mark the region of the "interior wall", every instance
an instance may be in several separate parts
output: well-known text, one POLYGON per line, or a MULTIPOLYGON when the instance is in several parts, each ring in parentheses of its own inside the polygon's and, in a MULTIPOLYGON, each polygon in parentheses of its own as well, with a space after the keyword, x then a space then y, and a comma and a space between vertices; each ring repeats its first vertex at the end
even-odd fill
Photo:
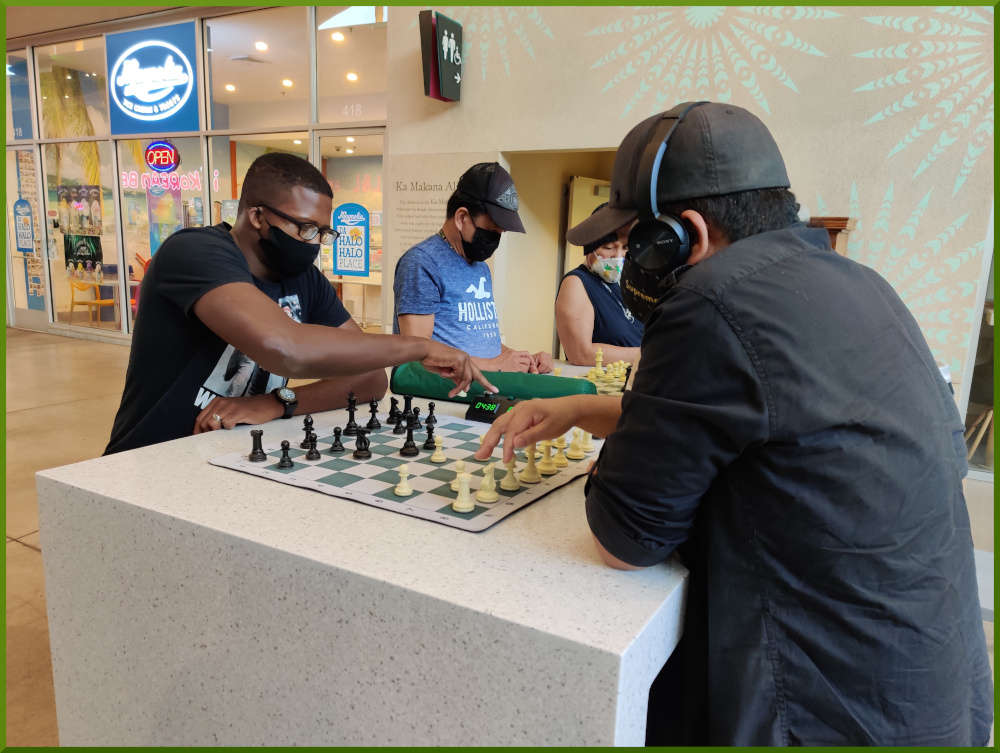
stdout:
MULTIPOLYGON (((784 156, 795 194, 813 215, 848 215, 858 223, 849 237, 848 255, 883 274, 914 313, 933 351, 959 381, 978 326, 976 316, 993 192, 993 7, 722 7, 458 7, 441 10, 464 25, 462 102, 446 103, 424 97, 417 8, 394 7, 388 29, 389 87, 388 192, 393 192, 395 156, 434 162, 437 155, 616 148, 632 124, 683 101, 705 99, 735 103, 758 115, 769 126, 784 156)), ((535 340, 518 316, 503 333, 510 342, 535 340)), ((497 287, 521 284, 521 279, 497 280, 497 287)))
MULTIPOLYGON (((542 152, 505 153, 505 157, 519 194, 521 209, 519 213, 525 226, 526 234, 506 233, 503 252, 496 257, 495 268, 497 301, 506 344, 519 349, 551 352, 553 348, 555 298, 562 275, 559 253, 564 244, 566 187, 573 176, 610 179, 614 152, 542 152)), ((582 249, 568 244, 566 251, 568 256, 582 258, 582 249)))

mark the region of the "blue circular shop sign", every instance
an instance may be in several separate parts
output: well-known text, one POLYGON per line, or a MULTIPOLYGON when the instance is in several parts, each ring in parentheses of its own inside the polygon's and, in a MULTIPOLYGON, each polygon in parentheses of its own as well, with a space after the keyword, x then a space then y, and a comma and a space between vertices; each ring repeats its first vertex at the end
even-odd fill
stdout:
POLYGON ((169 118, 181 111, 190 97, 194 88, 195 75, 191 62, 178 47, 167 41, 148 39, 129 46, 113 63, 109 79, 109 86, 115 105, 128 117, 143 121, 161 121, 169 118))

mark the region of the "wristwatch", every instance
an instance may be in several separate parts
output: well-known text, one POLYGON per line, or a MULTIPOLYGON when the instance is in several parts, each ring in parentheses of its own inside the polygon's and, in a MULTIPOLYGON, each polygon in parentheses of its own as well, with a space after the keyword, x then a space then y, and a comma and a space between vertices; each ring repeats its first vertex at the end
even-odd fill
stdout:
POLYGON ((280 387, 273 390, 270 394, 274 396, 277 401, 283 406, 284 412, 281 417, 285 419, 291 418, 298 405, 298 402, 294 391, 287 387, 280 387))

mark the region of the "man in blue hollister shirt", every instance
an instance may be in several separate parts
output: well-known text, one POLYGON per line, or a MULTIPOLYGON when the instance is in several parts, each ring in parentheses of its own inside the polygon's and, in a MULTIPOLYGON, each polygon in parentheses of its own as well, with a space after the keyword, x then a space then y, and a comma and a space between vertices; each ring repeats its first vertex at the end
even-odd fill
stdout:
POLYGON ((468 352, 478 367, 485 370, 548 373, 552 367, 552 357, 544 351, 534 354, 509 348, 501 343, 491 272, 486 260, 495 252, 503 231, 525 232, 518 214, 518 197, 512 178, 502 166, 495 162, 475 164, 463 174, 448 202, 446 221, 439 232, 409 249, 398 261, 394 277, 395 314, 394 333, 430 338, 468 352))

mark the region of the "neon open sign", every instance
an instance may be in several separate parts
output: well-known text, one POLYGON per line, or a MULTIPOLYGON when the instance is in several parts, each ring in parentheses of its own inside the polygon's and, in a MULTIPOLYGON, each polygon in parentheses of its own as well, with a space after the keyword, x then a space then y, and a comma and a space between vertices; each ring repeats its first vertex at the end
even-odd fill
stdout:
POLYGON ((145 161, 147 166, 154 171, 162 173, 168 173, 176 170, 179 165, 179 155, 176 148, 168 142, 164 141, 154 141, 147 146, 145 150, 145 161))

